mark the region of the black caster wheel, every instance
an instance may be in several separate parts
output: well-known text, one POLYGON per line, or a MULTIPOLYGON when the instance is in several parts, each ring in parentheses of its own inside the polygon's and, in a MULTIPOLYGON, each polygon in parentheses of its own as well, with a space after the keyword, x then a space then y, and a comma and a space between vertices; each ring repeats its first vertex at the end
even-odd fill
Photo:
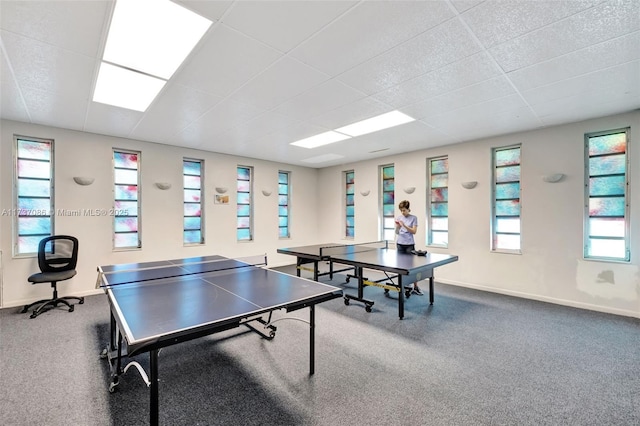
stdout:
POLYGON ((74 310, 74 306, 72 305, 69 309, 68 311, 71 312, 75 311, 74 310))
POLYGON ((84 304, 84 298, 83 298, 79 300, 79 304, 84 304))
POLYGON ((109 391, 109 393, 114 393, 116 390, 116 386, 119 384, 117 383, 111 382, 108 389, 109 391))
POLYGON ((31 314, 30 317, 32 319, 37 317, 38 315, 38 314, 34 312, 34 313, 31 314))
POLYGON ((106 348, 104 349, 103 349, 99 355, 100 358, 102 359, 106 359, 108 355, 108 349, 106 348))
POLYGON ((410 298, 411 294, 411 291, 406 291, 405 294, 405 296, 407 299, 410 298))
POLYGON ((370 306, 366 306, 365 308, 366 312, 370 313, 371 311, 372 313, 372 307, 370 306))
POLYGON ((21 313, 25 313, 29 310, 28 309, 25 305, 21 311, 21 313))
POLYGON ((349 305, 350 303, 348 298, 344 298, 344 303, 345 305, 349 305))
POLYGON ((388 295, 389 294, 389 290, 387 289, 385 289, 384 292, 385 295, 388 295))

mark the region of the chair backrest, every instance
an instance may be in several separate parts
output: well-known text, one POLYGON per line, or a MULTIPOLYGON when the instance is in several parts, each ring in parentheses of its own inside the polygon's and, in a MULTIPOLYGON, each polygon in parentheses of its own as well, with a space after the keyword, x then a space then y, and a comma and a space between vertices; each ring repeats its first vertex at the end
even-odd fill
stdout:
POLYGON ((42 272, 59 272, 72 270, 76 269, 78 253, 78 239, 72 236, 62 235, 56 235, 44 238, 39 242, 38 255, 38 261, 39 267, 42 272))

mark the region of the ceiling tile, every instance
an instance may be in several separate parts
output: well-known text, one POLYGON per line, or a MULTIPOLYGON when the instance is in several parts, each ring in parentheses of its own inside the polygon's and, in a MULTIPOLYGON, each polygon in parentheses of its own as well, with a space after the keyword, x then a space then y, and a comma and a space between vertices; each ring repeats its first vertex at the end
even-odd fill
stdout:
POLYGON ((494 99, 504 97, 515 93, 513 87, 503 75, 496 78, 488 80, 440 95, 402 108, 402 112, 417 119, 421 119, 434 116, 488 101, 494 99))
POLYGON ((280 130, 285 129, 298 123, 299 121, 271 111, 262 114, 227 131, 223 136, 228 143, 235 144, 241 144, 258 139, 273 132, 280 130))
POLYGON ((225 24, 236 29, 277 49, 282 52, 287 52, 329 23, 357 3, 356 1, 263 1, 243 1, 235 3, 233 7, 223 20, 225 24))
POLYGON ((224 133, 241 124, 259 115, 263 111, 253 106, 244 104, 226 99, 219 103, 209 110, 196 121, 192 123, 177 134, 176 138, 181 140, 190 141, 193 147, 197 146, 207 150, 213 150, 224 149, 219 152, 228 152, 224 147, 225 142, 220 138, 224 133))
POLYGON ((234 30, 223 25, 218 25, 207 34, 196 52, 186 62, 176 75, 175 79, 177 83, 194 89, 221 96, 226 96, 236 90, 279 58, 282 55, 273 49, 234 30))
POLYGON ((230 7, 233 1, 227 1, 219 0, 213 1, 191 0, 171 0, 214 22, 218 21, 230 7))
POLYGON ((328 129, 333 129, 341 127, 391 111, 393 108, 386 104, 370 97, 367 97, 348 104, 326 113, 307 120, 312 124, 318 125, 328 129))
POLYGON ((442 67, 478 52, 480 48, 459 20, 450 20, 445 23, 410 40, 347 71, 338 77, 342 81, 369 94, 375 93, 418 76, 442 67))
POLYGON ((231 99, 263 109, 270 109, 295 96, 327 80, 328 76, 300 62, 285 56, 278 61, 272 66, 256 77, 232 95, 231 99))
POLYGON ((544 119, 551 115, 558 115, 567 116, 561 109, 597 110, 606 115, 622 111, 615 107, 616 103, 627 106, 640 103, 640 60, 631 62, 546 86, 533 89, 522 93, 525 98, 536 112, 544 119), (597 106, 608 104, 606 108, 597 106))
POLYGON ((362 2, 291 52, 292 56, 330 75, 335 76, 424 32, 453 17, 453 13, 445 1, 433 0, 431 1, 368 1, 362 2))
POLYGON ((26 122, 30 121, 23 98, 13 76, 13 73, 10 68, 3 51, 0 48, 0 55, 1 59, 0 66, 0 116, 5 119, 26 122))
POLYGON ((85 123, 84 131, 94 133, 127 138, 141 118, 142 114, 141 112, 120 108, 95 102, 89 102, 89 106, 85 123))
POLYGON ((640 31, 582 49, 574 52, 509 73, 508 77, 520 91, 524 91, 554 83, 602 69, 632 61, 640 58, 640 31))
POLYGON ((480 53, 413 79, 374 95, 374 98, 399 108, 452 91, 495 77, 501 74, 494 62, 486 53, 480 53))
POLYGON ((106 20, 111 11, 113 1, 7 1, 3 0, 0 6, 0 28, 42 42, 94 58, 98 56, 106 20))
POLYGON ((77 93, 78 92, 53 93, 33 88, 28 88, 22 87, 22 94, 32 123, 48 125, 75 130, 83 130, 86 108, 89 99, 77 93))
POLYGON ((640 3, 636 0, 612 0, 560 21, 491 48, 490 52, 506 73, 577 50, 636 31, 640 30, 640 3))
POLYGON ((486 1, 463 14, 462 18, 478 38, 485 48, 488 48, 507 41, 580 12, 593 6, 603 0, 546 1, 540 0, 519 0, 517 1, 486 1))
POLYGON ((12 67, 15 73, 18 85, 23 88, 27 87, 53 93, 61 93, 72 92, 78 95, 87 97, 93 84, 93 77, 96 67, 96 59, 18 35, 4 31, 0 31, 4 45, 12 67))
POLYGON ((292 118, 299 120, 305 120, 351 103, 364 97, 362 93, 350 87, 339 81, 332 79, 317 86, 285 102, 275 109, 274 111, 292 118))
POLYGON ((130 136, 137 139, 168 143, 173 140, 173 136, 194 121, 198 119, 208 110, 223 99, 222 97, 194 90, 190 88, 170 82, 144 114, 143 118, 130 136))
POLYGON ((484 2, 486 0, 451 0, 451 2, 459 13, 461 13, 478 5, 484 2))

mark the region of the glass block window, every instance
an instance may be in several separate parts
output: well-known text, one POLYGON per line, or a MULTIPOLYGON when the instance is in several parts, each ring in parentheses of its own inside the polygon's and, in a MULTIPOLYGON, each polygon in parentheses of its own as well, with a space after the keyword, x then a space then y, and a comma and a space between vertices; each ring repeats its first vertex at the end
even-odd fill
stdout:
POLYGON ((345 174, 345 222, 346 226, 345 233, 345 237, 351 239, 355 237, 355 171, 347 171, 345 174))
POLYGON ((243 166, 237 166, 237 241, 250 241, 253 239, 252 226, 252 168, 243 166))
POLYGON ((114 179, 114 210, 121 214, 114 216, 113 228, 114 230, 114 239, 113 246, 118 249, 135 248, 141 248, 140 225, 140 152, 119 150, 113 150, 113 157, 114 179))
POLYGON ((12 212, 3 211, 3 215, 9 213, 14 219, 14 255, 25 255, 37 253, 40 240, 53 234, 54 226, 53 165, 53 141, 33 138, 16 137, 16 164, 14 178, 16 189, 15 193, 14 208, 12 212))
POLYGON ((279 238, 290 238, 290 192, 291 184, 290 180, 291 176, 290 172, 283 171, 279 171, 278 176, 278 208, 279 230, 279 238))
POLYGON ((628 160, 627 149, 629 128, 613 131, 585 134, 585 156, 586 160, 585 175, 585 218, 584 254, 585 258, 625 261, 630 261, 629 220, 629 201, 628 160))
POLYGON ((520 188, 521 166, 521 146, 512 146, 493 150, 493 197, 492 250, 501 251, 520 252, 521 246, 521 221, 520 217, 521 207, 520 188))
POLYGON ((204 170, 204 160, 184 159, 183 164, 183 241, 185 245, 198 244, 204 244, 203 223, 203 216, 202 211, 203 201, 202 182, 204 170))
POLYGON ((394 165, 388 165, 380 167, 381 189, 382 224, 382 236, 383 240, 393 241, 395 237, 395 201, 394 192, 395 188, 394 169, 394 165))
POLYGON ((441 157, 428 160, 428 173, 427 216, 427 245, 448 247, 448 157, 441 157))

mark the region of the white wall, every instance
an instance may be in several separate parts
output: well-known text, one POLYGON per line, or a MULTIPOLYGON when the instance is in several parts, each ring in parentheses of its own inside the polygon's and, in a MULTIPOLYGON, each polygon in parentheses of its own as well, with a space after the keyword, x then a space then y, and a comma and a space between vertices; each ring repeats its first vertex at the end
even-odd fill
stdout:
POLYGON ((343 234, 342 171, 355 169, 356 201, 356 242, 374 241, 380 238, 378 219, 379 204, 378 169, 380 165, 395 163, 396 206, 402 198, 411 201, 412 212, 419 218, 420 227, 416 241, 420 249, 425 245, 426 188, 427 158, 445 155, 449 156, 449 245, 448 249, 430 248, 431 251, 458 255, 460 261, 437 269, 436 274, 438 281, 491 291, 625 315, 640 317, 640 137, 640 111, 517 134, 508 135, 323 169, 319 178, 319 228, 324 240, 341 240, 343 234), (630 162, 629 173, 632 191, 630 195, 632 256, 630 264, 583 260, 584 133, 622 128, 631 126, 629 153, 630 162), (521 185, 522 189, 522 255, 490 252, 491 148, 522 143, 521 185), (565 173, 566 179, 556 184, 542 182, 542 176, 551 173, 565 173), (460 182, 478 180, 478 187, 470 190, 462 188, 460 182), (404 187, 416 187, 415 193, 409 195, 403 192, 404 187), (364 198, 359 192, 368 189, 372 192, 364 198))
MULTIPOLYGON (((0 131, 0 209, 13 209, 13 153, 14 135, 54 139, 55 161, 55 208, 72 211, 112 209, 112 148, 141 150, 142 250, 112 251, 112 217, 56 215, 55 220, 55 233, 76 235, 80 242, 78 273, 76 277, 59 285, 60 294, 86 295, 95 293, 96 266, 214 254, 221 254, 234 257, 267 254, 270 266, 288 264, 296 260, 276 253, 276 248, 316 242, 319 234, 317 229, 318 213, 316 192, 318 171, 313 169, 118 138, 3 120, 0 131), (205 159, 205 245, 184 247, 182 241, 182 157, 205 159), (254 167, 254 241, 238 243, 236 239, 236 214, 235 193, 237 164, 254 167), (292 175, 292 239, 278 240, 278 170, 290 171, 292 175), (215 186, 227 186, 231 201, 228 205, 214 204, 215 186), (91 186, 79 186, 73 180, 73 176, 92 176, 96 181, 91 186), (171 182, 173 188, 162 191, 155 186, 155 182, 171 182), (271 189, 272 195, 263 196, 261 189, 271 189)), ((31 285, 26 278, 38 270, 36 257, 14 258, 12 254, 12 216, 0 216, 0 248, 3 262, 2 279, 2 307, 17 306, 51 296, 51 288, 48 284, 31 285)))

